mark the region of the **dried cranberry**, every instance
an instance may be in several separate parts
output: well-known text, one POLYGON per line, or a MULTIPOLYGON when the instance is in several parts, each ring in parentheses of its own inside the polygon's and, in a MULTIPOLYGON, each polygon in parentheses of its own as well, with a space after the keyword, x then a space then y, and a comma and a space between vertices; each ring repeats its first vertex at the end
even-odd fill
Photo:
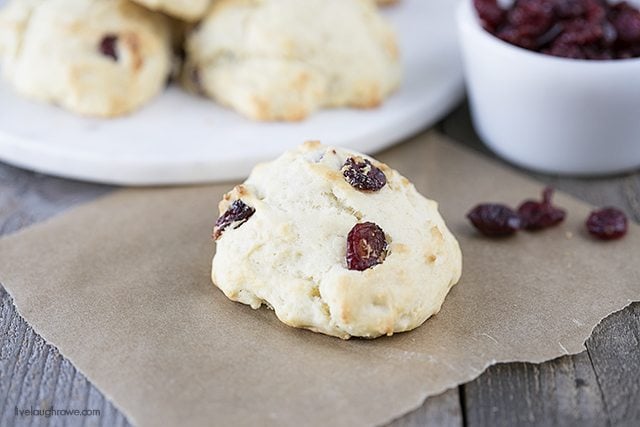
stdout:
POLYGON ((613 59, 612 54, 606 49, 600 48, 596 46, 587 46, 582 49, 586 59, 601 60, 606 60, 613 59))
POLYGON ((508 22, 511 27, 518 29, 519 34, 523 37, 538 37, 545 33, 553 24, 554 12, 553 3, 549 0, 520 0, 514 4, 514 7, 508 12, 508 22))
POLYGON ((606 17, 608 8, 608 4, 603 0, 583 0, 585 7, 585 13, 584 15, 588 22, 596 24, 602 23, 602 22, 606 17))
POLYGON ((347 269, 352 270, 363 271, 374 266, 382 263, 386 257, 387 253, 387 242, 383 231, 377 224, 370 222, 356 224, 349 233, 347 237, 347 248, 346 257, 347 269))
POLYGON ((551 46, 551 47, 542 51, 543 53, 554 56, 575 59, 586 59, 586 56, 580 47, 575 45, 556 40, 551 46))
POLYGON ((551 201, 554 189, 548 186, 543 192, 543 201, 538 201, 528 200, 522 203, 517 210, 522 222, 522 228, 529 230, 539 230, 555 226, 562 222, 566 216, 566 211, 552 205, 551 201))
POLYGON ((621 238, 627 233, 628 223, 626 215, 621 211, 615 208, 610 207, 592 212, 589 216, 586 222, 586 226, 589 233, 595 237, 602 240, 612 240, 621 238))
POLYGON ((557 40, 562 43, 570 45, 584 46, 585 45, 597 43, 603 38, 604 34, 603 25, 594 25, 583 19, 578 19, 564 25, 564 30, 557 40))
POLYGON ((247 205, 242 200, 236 200, 231 205, 227 211, 221 216, 217 220, 214 228, 213 237, 216 241, 219 239, 226 228, 233 224, 233 229, 237 229, 242 225, 255 213, 255 209, 247 205))
POLYGON ((474 5, 477 11, 483 26, 489 30, 495 30, 501 25, 505 18, 506 12, 498 5, 497 0, 474 0, 474 5))
POLYGON ((105 56, 109 57, 116 61, 118 60, 117 48, 118 36, 116 35, 110 34, 103 37, 99 45, 99 49, 101 53, 105 56))
POLYGON ((505 236, 513 234, 521 228, 521 220, 518 214, 508 207, 501 204, 480 204, 471 210, 467 215, 467 217, 475 227, 483 234, 489 236, 505 236))
POLYGON ((518 29, 511 27, 505 27, 496 34, 499 38, 511 44, 527 49, 535 49, 536 45, 536 41, 535 37, 523 36, 518 29))
POLYGON ((374 192, 379 190, 386 185, 387 181, 385 174, 380 169, 373 165, 369 160, 358 157, 349 157, 346 161, 342 169, 343 175, 348 183, 355 188, 362 191, 369 191, 374 192))
POLYGON ((578 59, 607 60, 640 57, 640 11, 625 1, 614 5, 604 0, 516 0, 508 10, 501 9, 496 0, 473 0, 483 27, 494 35, 507 42, 526 49, 555 56, 578 59))
POLYGON ((621 3, 612 7, 611 22, 616 30, 618 35, 618 38, 621 43, 640 43, 640 12, 626 3, 621 3))
POLYGON ((541 47, 547 45, 553 41, 564 31, 564 27, 560 23, 556 23, 545 32, 536 39, 536 45, 541 47))
POLYGON ((556 0, 554 6, 554 10, 557 16, 562 19, 569 18, 573 18, 581 16, 586 13, 586 9, 584 4, 583 4, 582 0, 556 0))

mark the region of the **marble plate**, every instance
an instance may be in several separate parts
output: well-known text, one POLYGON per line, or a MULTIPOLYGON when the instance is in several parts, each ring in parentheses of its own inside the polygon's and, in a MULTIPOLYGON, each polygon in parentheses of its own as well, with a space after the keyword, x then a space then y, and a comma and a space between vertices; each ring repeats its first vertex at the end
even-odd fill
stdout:
POLYGON ((126 185, 158 185, 212 182, 238 179, 246 176, 255 163, 275 157, 285 150, 309 139, 317 139, 329 144, 344 146, 368 153, 373 153, 400 141, 431 125, 449 111, 461 98, 463 91, 463 78, 454 23, 455 0, 403 0, 396 6, 390 7, 385 12, 399 33, 405 71, 403 85, 381 108, 370 110, 341 109, 321 112, 300 123, 254 123, 209 101, 193 97, 176 87, 171 87, 147 107, 129 117, 107 120, 81 118, 53 106, 37 104, 16 95, 4 82, 0 82, 0 159, 17 166, 64 177, 97 182, 126 185))

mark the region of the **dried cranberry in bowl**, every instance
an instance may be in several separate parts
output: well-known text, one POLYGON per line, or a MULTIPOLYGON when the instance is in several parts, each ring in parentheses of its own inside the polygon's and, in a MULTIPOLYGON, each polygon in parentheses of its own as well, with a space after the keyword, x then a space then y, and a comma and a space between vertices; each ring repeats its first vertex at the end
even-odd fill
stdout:
POLYGON ((614 4, 604 0, 517 0, 507 9, 501 8, 497 0, 474 0, 474 5, 484 28, 499 38, 514 45, 537 52, 566 58, 598 60, 621 59, 640 57, 640 10, 625 2, 614 4))

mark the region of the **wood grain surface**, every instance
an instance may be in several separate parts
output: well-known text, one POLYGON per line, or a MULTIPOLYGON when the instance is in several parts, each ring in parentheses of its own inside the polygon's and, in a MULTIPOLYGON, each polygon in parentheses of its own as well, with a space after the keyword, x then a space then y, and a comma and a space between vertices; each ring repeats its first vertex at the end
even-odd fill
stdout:
MULTIPOLYGON (((394 421, 390 426, 540 426, 544 425, 573 426, 640 426, 640 304, 634 303, 624 310, 614 314, 600 324, 586 344, 587 351, 538 365, 522 363, 502 364, 491 367, 475 381, 427 400, 421 408, 394 421)), ((63 357, 32 330, 16 312, 9 296, 0 285, 0 426, 62 426, 125 426, 129 424, 122 414, 63 357), (16 416, 16 409, 44 409, 52 406, 56 409, 98 409, 101 416, 70 416, 34 417, 16 416)), ((0 163, 0 235, 5 235, 58 214, 72 206, 93 199, 114 189, 109 187, 64 180, 25 171, 0 163)), ((640 173, 605 178, 591 179, 559 178, 525 173, 596 205, 614 205, 623 209, 636 221, 640 221, 640 173)), ((473 132, 466 106, 462 106, 437 126, 447 135, 479 151, 490 155, 473 132)))

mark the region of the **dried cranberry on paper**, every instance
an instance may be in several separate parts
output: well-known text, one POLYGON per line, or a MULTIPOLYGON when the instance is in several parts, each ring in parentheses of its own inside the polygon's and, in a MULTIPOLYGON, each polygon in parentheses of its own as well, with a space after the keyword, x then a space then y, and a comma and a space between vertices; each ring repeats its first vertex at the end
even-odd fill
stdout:
POLYGON ((246 222, 255 213, 255 209, 247 205, 241 200, 236 200, 231 205, 227 211, 221 216, 217 220, 214 228, 213 237, 217 241, 226 229, 233 224, 233 229, 237 229, 246 222))
POLYGON ((518 209, 518 214, 522 220, 522 228, 528 230, 539 230, 555 226, 562 222, 566 216, 566 211, 553 205, 551 201, 554 189, 548 186, 543 192, 542 201, 527 200, 520 205, 518 209))
POLYGON ((483 234, 487 236, 507 236, 516 233, 521 227, 521 219, 517 213, 507 206, 500 204, 479 204, 467 214, 467 217, 475 227, 483 234))
POLYGON ((355 225, 349 233, 347 237, 347 250, 346 255, 347 269, 352 270, 363 271, 374 266, 382 263, 386 257, 387 253, 387 241, 383 230, 377 224, 370 222, 363 222, 355 225))
POLYGON ((586 222, 586 226, 589 233, 596 238, 603 240, 613 240, 621 238, 627 233, 628 225, 628 221, 626 215, 618 209, 612 207, 608 207, 592 212, 589 216, 586 222))

